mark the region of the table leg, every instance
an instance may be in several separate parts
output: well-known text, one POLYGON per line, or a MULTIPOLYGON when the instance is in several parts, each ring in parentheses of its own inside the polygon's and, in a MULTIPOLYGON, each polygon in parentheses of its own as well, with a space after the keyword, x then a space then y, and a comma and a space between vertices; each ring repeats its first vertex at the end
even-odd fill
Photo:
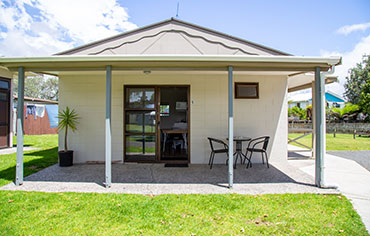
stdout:
POLYGON ((162 152, 164 153, 165 152, 165 148, 166 144, 167 135, 168 134, 164 133, 163 140, 163 145, 162 150, 163 148, 162 152))
POLYGON ((235 152, 234 155, 235 156, 234 169, 236 169, 236 165, 238 158, 239 154, 238 156, 238 152, 235 152))

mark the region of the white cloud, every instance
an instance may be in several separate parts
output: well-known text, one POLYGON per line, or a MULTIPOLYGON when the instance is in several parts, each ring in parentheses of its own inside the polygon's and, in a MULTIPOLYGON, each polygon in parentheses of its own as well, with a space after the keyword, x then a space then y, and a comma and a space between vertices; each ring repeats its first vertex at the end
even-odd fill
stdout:
POLYGON ((361 41, 357 43, 352 51, 346 52, 334 52, 322 51, 321 54, 323 56, 342 56, 342 65, 336 67, 335 75, 337 75, 340 83, 336 83, 326 86, 328 91, 330 90, 338 94, 342 95, 344 91, 344 85, 347 79, 345 79, 348 75, 348 70, 356 66, 356 64, 362 62, 362 58, 364 54, 370 55, 370 33, 369 35, 361 39, 361 41))
POLYGON ((134 23, 130 22, 127 10, 120 5, 116 0, 52 0, 6 0, 0 2, 0 27, 7 29, 0 31, 0 56, 40 56, 53 54, 86 43, 114 35, 137 27, 134 23))
POLYGON ((363 32, 369 28, 370 28, 370 21, 369 23, 355 24, 351 25, 347 25, 342 27, 337 30, 337 33, 347 35, 355 31, 363 31, 363 32))

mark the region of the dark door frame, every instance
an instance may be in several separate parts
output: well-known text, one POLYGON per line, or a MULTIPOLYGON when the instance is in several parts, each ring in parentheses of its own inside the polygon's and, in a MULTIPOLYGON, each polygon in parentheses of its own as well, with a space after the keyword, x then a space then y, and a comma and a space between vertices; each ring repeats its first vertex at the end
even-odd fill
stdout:
POLYGON ((0 91, 6 93, 7 93, 8 104, 7 109, 6 107, 8 113, 7 116, 7 142, 6 146, 0 146, 0 148, 6 148, 10 146, 10 141, 11 129, 10 124, 11 126, 11 112, 12 112, 10 108, 11 104, 11 79, 2 77, 0 77, 0 80, 3 81, 7 82, 9 85, 9 89, 0 88, 0 91))
POLYGON ((123 131, 124 139, 123 162, 132 162, 153 163, 175 163, 182 162, 191 163, 191 157, 190 152, 191 154, 190 135, 190 92, 190 85, 186 84, 186 85, 182 84, 176 85, 178 84, 167 84, 163 85, 123 85, 123 106, 124 104, 123 111, 123 126, 124 130, 123 131), (126 135, 130 135, 126 131, 125 119, 126 117, 126 111, 130 110, 134 110, 136 109, 127 108, 126 93, 126 88, 154 88, 155 93, 154 104, 154 109, 138 109, 140 110, 155 111, 156 113, 155 118, 156 116, 155 135, 155 161, 137 161, 127 160, 126 155, 126 135), (175 160, 161 160, 160 155, 160 95, 160 89, 165 87, 187 87, 187 102, 188 106, 187 119, 187 128, 188 132, 187 135, 188 153, 188 157, 186 161, 182 160, 181 161, 175 160))

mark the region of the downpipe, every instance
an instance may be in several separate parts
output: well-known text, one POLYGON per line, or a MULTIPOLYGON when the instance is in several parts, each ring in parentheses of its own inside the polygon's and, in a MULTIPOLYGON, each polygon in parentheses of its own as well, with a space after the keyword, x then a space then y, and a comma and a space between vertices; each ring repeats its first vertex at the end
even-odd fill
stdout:
MULTIPOLYGON (((326 138, 325 136, 324 154, 323 157, 315 161, 319 161, 319 165, 321 170, 322 171, 319 185, 321 185, 318 187, 325 189, 338 189, 339 191, 339 186, 336 184, 329 184, 325 183, 325 176, 324 178, 325 172, 325 158, 324 156, 326 156, 326 138)), ((335 65, 331 65, 330 69, 326 72, 320 72, 320 79, 324 81, 324 95, 325 93, 325 78, 329 75, 331 75, 335 73, 335 65)), ((324 108, 325 120, 325 129, 326 129, 326 115, 325 110, 324 108)), ((325 106, 324 107, 326 106, 326 101, 323 102, 325 102, 325 106)), ((326 130, 325 130, 325 134, 326 134, 326 130)))

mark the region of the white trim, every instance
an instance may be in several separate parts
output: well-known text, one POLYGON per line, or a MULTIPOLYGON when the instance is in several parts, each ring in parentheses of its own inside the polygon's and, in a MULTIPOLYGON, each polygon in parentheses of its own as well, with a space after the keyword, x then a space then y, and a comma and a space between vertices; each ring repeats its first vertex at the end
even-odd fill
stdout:
POLYGON ((67 56, 32 57, 9 57, 0 58, 0 65, 7 66, 14 63, 39 63, 66 62, 64 63, 73 62, 146 62, 155 61, 168 62, 172 61, 183 62, 268 62, 272 63, 276 62, 285 63, 323 63, 329 65, 329 66, 341 64, 341 57, 313 57, 291 56, 258 56, 234 55, 230 56, 226 55, 112 55, 94 56, 96 55, 80 56, 69 55, 67 56))

